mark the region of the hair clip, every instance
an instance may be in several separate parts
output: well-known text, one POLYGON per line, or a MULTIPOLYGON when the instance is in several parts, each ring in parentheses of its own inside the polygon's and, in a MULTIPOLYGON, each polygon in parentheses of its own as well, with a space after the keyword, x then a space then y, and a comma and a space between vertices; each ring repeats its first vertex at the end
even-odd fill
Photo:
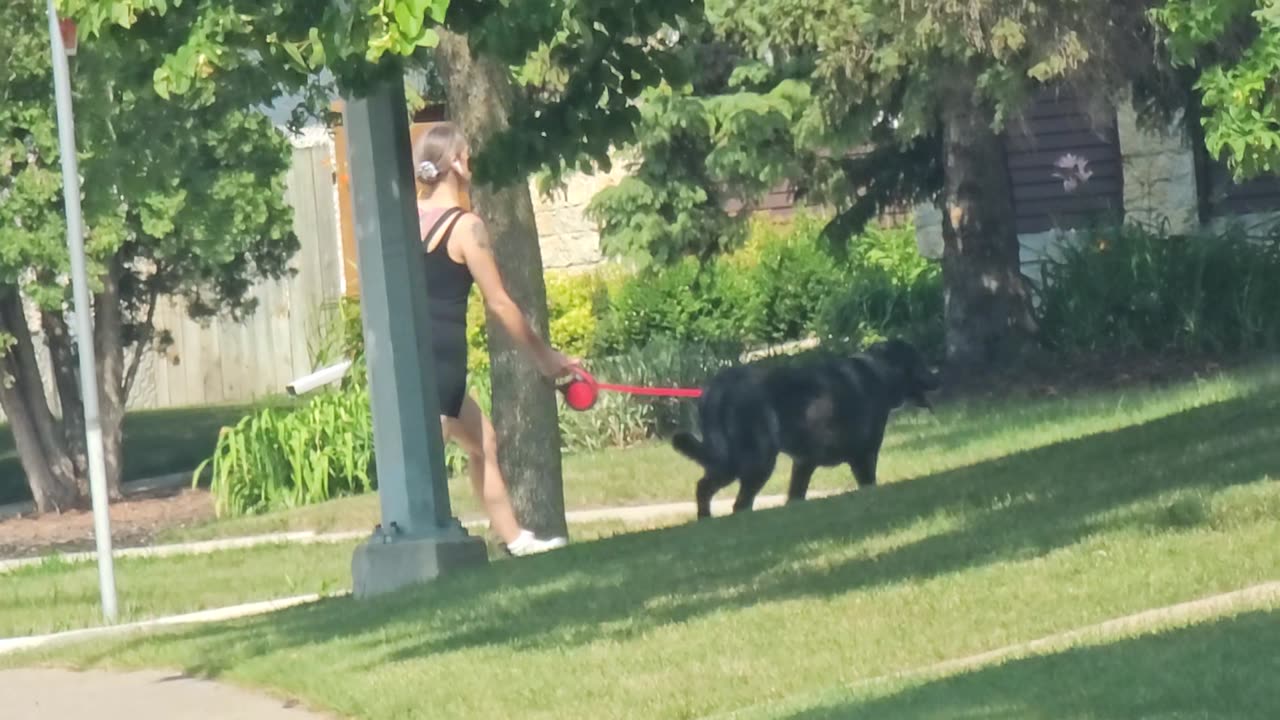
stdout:
POLYGON ((418 176, 422 181, 427 182, 433 181, 440 175, 440 171, 435 164, 429 161, 422 161, 418 168, 418 176))

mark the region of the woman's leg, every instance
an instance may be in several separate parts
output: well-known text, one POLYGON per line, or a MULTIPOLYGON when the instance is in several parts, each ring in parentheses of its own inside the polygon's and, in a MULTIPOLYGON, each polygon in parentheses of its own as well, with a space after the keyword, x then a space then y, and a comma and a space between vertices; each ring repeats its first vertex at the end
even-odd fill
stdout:
POLYGON ((444 425, 447 436, 457 439, 469 455, 469 472, 474 490, 486 508, 492 528, 502 538, 511 554, 519 556, 543 552, 564 546, 568 541, 563 537, 540 539, 520 527, 516 519, 499 465, 496 434, 493 427, 470 395, 465 398, 458 420, 445 418, 444 425))
POLYGON ((506 543, 510 543, 519 537, 521 529, 512 508, 504 479, 498 463, 496 434, 492 426, 472 397, 468 395, 464 400, 459 418, 442 417, 446 438, 457 441, 468 455, 468 472, 475 495, 485 508, 494 532, 506 543))

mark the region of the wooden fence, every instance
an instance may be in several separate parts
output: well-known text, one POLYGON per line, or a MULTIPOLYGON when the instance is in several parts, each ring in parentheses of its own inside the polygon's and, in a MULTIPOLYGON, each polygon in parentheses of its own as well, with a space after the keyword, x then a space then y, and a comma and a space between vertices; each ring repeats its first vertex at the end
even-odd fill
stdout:
MULTIPOLYGON (((285 197, 294 210, 294 228, 302 246, 290 265, 298 271, 289 279, 258 284, 249 294, 258 302, 256 311, 241 323, 226 319, 193 322, 180 302, 170 299, 162 300, 154 317, 158 330, 170 332, 174 341, 165 353, 146 353, 128 405, 133 409, 154 409, 215 404, 247 403, 269 395, 282 393, 287 382, 312 370, 313 354, 325 316, 324 309, 341 296, 343 285, 332 144, 322 132, 296 141, 285 197)), ((58 408, 46 351, 37 333, 38 359, 52 408, 58 408)), ((33 331, 40 327, 33 314, 33 331)))
POLYGON ((250 294, 258 303, 256 311, 243 322, 220 318, 200 323, 190 319, 179 302, 163 301, 156 314, 156 329, 170 332, 174 341, 164 354, 150 353, 141 371, 129 405, 133 408, 161 408, 243 402, 282 392, 287 382, 311 370, 318 334, 326 319, 321 309, 341 296, 342 288, 338 227, 331 145, 325 140, 296 146, 285 198, 295 211, 294 227, 302 246, 291 264, 298 272, 286 280, 261 283, 250 294))

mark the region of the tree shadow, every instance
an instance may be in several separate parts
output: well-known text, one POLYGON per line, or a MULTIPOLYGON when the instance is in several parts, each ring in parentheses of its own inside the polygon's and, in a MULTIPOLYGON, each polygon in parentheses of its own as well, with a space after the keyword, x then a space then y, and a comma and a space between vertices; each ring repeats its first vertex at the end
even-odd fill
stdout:
MULTIPOLYGON (((1258 396, 1201 407, 1144 424, 1047 446, 957 470, 793 506, 623 536, 457 574, 416 589, 368 601, 336 599, 235 624, 199 628, 176 634, 169 643, 196 643, 200 660, 189 672, 216 676, 260 655, 338 641, 352 649, 348 668, 355 671, 436 653, 489 646, 509 648, 569 648, 606 638, 622 639, 710 613, 775 601, 846 593, 854 590, 927 579, 1003 561, 1039 556, 1118 524, 1145 522, 1141 509, 1167 494, 1187 490, 1211 493, 1280 471, 1280 446, 1273 441, 1280 399, 1258 396), (815 555, 899 531, 939 515, 958 518, 949 528, 879 553, 843 553, 825 563, 801 562, 815 555)), ((90 663, 120 651, 116 645, 90 663)))
POLYGON ((1031 718, 1092 718, 1096 720, 1127 720, 1131 718, 1274 718, 1280 705, 1280 689, 1274 681, 1280 671, 1280 655, 1274 650, 1280 642, 1280 611, 1260 611, 1177 630, 1012 662, 913 686, 884 697, 826 702, 787 716, 788 720, 849 720, 855 718, 911 718, 916 720, 982 718, 994 720, 1031 718))

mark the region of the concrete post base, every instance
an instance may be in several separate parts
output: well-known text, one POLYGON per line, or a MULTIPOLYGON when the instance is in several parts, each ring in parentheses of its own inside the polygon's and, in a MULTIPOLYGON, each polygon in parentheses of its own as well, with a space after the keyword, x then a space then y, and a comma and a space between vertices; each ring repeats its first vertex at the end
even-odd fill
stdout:
POLYGON ((352 559, 353 595, 357 598, 366 598, 395 591, 410 585, 425 583, 450 572, 467 567, 486 564, 488 560, 487 549, 483 539, 463 534, 457 537, 412 539, 408 538, 390 539, 377 535, 356 548, 352 559))

